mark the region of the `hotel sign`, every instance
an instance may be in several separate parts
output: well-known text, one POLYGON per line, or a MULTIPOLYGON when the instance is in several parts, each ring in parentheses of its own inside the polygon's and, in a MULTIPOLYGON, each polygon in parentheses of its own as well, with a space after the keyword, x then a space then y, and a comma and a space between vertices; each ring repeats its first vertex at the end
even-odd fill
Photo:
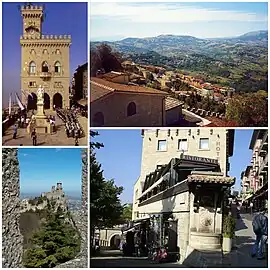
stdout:
POLYGON ((188 160, 190 161, 194 161, 208 163, 218 164, 218 160, 209 158, 195 156, 183 155, 182 159, 188 160))

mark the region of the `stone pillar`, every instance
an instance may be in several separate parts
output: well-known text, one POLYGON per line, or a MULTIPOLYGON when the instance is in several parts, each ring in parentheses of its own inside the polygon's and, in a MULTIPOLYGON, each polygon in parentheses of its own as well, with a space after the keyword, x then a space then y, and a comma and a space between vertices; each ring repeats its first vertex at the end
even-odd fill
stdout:
POLYGON ((20 218, 20 189, 19 174, 18 149, 2 149, 2 170, 3 168, 2 177, 2 259, 2 268, 18 268, 22 266, 23 244, 23 237, 21 234, 19 226, 20 218))

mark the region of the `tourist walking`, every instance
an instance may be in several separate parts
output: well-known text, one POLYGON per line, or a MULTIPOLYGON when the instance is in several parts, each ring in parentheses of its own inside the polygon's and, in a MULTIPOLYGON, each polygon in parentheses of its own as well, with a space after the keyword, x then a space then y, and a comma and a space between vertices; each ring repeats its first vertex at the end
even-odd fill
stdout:
POLYGON ((36 146, 37 144, 37 134, 35 129, 34 128, 31 134, 32 142, 33 142, 33 146, 36 146))
POLYGON ((17 124, 15 124, 13 130, 13 139, 16 139, 17 135, 17 132, 18 128, 17 124))
POLYGON ((250 202, 250 213, 252 216, 253 212, 253 202, 250 202))
POLYGON ((251 255, 253 257, 257 256, 257 259, 260 260, 265 258, 264 253, 264 249, 266 245, 266 243, 268 239, 268 219, 265 214, 267 209, 263 208, 260 212, 259 214, 255 215, 252 222, 253 230, 256 236, 256 240, 255 243, 252 248, 251 255))

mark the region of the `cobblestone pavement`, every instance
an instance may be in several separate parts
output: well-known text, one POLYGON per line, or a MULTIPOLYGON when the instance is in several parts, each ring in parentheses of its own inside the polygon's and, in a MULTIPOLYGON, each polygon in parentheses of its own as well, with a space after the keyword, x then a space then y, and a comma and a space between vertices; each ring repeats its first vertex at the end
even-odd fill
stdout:
POLYGON ((186 267, 177 262, 175 263, 161 263, 159 264, 151 262, 151 261, 144 257, 124 257, 122 256, 122 252, 117 250, 111 250, 105 251, 100 251, 102 252, 101 256, 97 257, 92 257, 90 260, 90 268, 144 268, 184 268, 186 267))
MULTIPOLYGON (((49 112, 45 111, 46 115, 54 115, 56 118, 56 128, 57 132, 54 134, 37 134, 37 146, 41 146, 45 145, 52 146, 75 146, 75 138, 68 138, 66 134, 64 124, 60 118, 56 114, 53 110, 49 112)), ((13 126, 11 126, 6 132, 2 139, 3 145, 5 146, 9 145, 10 146, 21 146, 19 145, 28 146, 32 146, 32 140, 29 134, 27 133, 26 128, 18 128, 17 139, 13 139, 13 126)), ((87 146, 88 140, 88 118, 79 116, 78 119, 81 125, 84 132, 84 137, 79 139, 79 146, 87 146)))

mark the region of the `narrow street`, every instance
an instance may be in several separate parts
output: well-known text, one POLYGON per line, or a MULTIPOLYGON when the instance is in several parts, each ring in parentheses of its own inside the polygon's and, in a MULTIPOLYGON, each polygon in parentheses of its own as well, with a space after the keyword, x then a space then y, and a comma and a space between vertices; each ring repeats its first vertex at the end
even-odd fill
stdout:
MULTIPOLYGON (((217 264, 214 268, 233 268, 231 267, 240 268, 268 268, 268 259, 266 254, 266 259, 262 260, 257 260, 257 258, 252 258, 250 254, 252 246, 255 241, 255 234, 253 233, 252 222, 252 218, 250 214, 241 214, 241 218, 236 220, 236 245, 233 249, 230 254, 224 254, 222 262, 217 264)), ((96 257, 92 257, 90 260, 90 266, 94 268, 116 268, 114 267, 123 268, 150 268, 154 267, 169 268, 186 268, 186 266, 179 263, 166 263, 156 264, 150 261, 145 257, 124 257, 121 251, 117 250, 103 250, 100 255, 96 257)))
POLYGON ((90 260, 90 267, 93 268, 158 268, 156 267, 163 268, 181 268, 185 267, 177 262, 175 263, 161 263, 159 264, 151 262, 147 257, 125 257, 123 256, 121 251, 119 250, 103 250, 99 256, 97 257, 92 257, 90 260))

